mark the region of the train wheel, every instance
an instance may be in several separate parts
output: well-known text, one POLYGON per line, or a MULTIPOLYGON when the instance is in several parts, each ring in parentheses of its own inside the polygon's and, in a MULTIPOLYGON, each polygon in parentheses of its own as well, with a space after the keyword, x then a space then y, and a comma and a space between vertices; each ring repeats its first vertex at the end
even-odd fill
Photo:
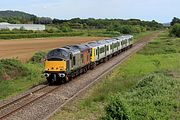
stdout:
POLYGON ((53 85, 54 83, 51 78, 47 78, 48 83, 49 85, 53 85))
POLYGON ((71 81, 72 80, 72 76, 73 75, 69 74, 66 79, 68 80, 66 81, 71 81))

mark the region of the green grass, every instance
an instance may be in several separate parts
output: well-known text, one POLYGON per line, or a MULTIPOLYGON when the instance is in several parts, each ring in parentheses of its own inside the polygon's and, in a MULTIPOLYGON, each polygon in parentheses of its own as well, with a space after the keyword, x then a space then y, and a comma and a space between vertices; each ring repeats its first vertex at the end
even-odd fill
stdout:
POLYGON ((158 119, 166 120, 173 119, 177 119, 180 117, 179 112, 180 114, 179 108, 180 102, 178 101, 180 93, 179 92, 180 81, 170 76, 165 73, 155 73, 150 75, 146 75, 137 85, 133 87, 129 90, 124 92, 120 92, 116 95, 112 97, 106 108, 106 116, 102 119, 106 120, 124 118, 134 120, 158 119))
POLYGON ((142 40, 140 39, 151 34, 156 32, 158 31, 145 31, 147 32, 143 32, 139 34, 133 34, 134 36, 134 42, 137 42, 138 40, 142 40))
MULTIPOLYGON (((133 106, 129 110, 132 114, 132 119, 139 119, 143 118, 139 115, 134 114, 136 113, 139 114, 140 113, 144 114, 146 111, 147 115, 144 119, 151 119, 150 116, 153 116, 152 119, 168 119, 178 119, 179 115, 179 99, 180 93, 179 95, 180 87, 176 86, 168 86, 168 84, 172 79, 178 86, 180 78, 177 76, 180 76, 180 59, 179 61, 180 55, 179 50, 180 42, 180 38, 170 38, 167 36, 167 32, 163 32, 159 37, 155 39, 143 49, 133 56, 130 59, 119 66, 108 76, 102 79, 102 81, 96 85, 90 90, 82 97, 78 100, 66 107, 61 111, 51 118, 53 120, 62 119, 66 120, 71 119, 75 120, 82 119, 99 119, 106 114, 104 109, 111 100, 111 96, 116 96, 120 94, 122 99, 126 101, 124 104, 128 106, 133 106), (136 106, 141 103, 141 98, 136 98, 136 96, 133 96, 133 92, 128 91, 134 88, 139 82, 145 80, 143 79, 153 74, 155 75, 153 85, 156 87, 162 88, 167 90, 161 92, 156 96, 150 96, 150 100, 154 102, 159 100, 162 101, 162 105, 158 106, 155 106, 150 103, 145 100, 147 99, 142 98, 143 101, 141 106, 136 106), (130 102, 137 99, 138 104, 132 105, 133 103, 130 102), (178 108, 173 110, 173 105, 178 108), (167 50, 167 46, 170 49, 174 49, 172 50, 167 50), (173 101, 168 104, 168 100, 173 101), (162 111, 157 111, 158 109, 162 109, 162 111), (173 93, 174 90, 176 90, 176 92, 173 93), (163 85, 161 84, 163 81, 163 85), (166 92, 168 93, 166 96, 166 92), (168 46, 171 45, 172 47, 168 46), (174 94, 168 94, 172 93, 174 94)), ((142 92, 140 90, 134 92, 142 92)), ((142 89, 146 92, 146 89, 142 89)), ((148 89, 152 91, 154 89, 148 89)), ((149 85, 147 84, 147 89, 149 85)))
POLYGON ((15 68, 11 66, 15 66, 11 63, 7 63, 6 66, 0 68, 6 68, 1 76, 3 76, 5 73, 6 77, 8 74, 8 78, 11 78, 9 79, 3 80, 3 78, 0 79, 0 99, 4 99, 10 96, 13 96, 30 88, 33 86, 37 85, 45 80, 43 79, 45 78, 41 77, 43 68, 42 64, 37 64, 27 63, 23 64, 19 62, 18 61, 18 65, 17 64, 15 68), (9 64, 11 67, 11 69, 6 67, 8 67, 9 64), (17 70, 19 68, 24 69, 22 70, 17 70), (16 75, 15 73, 13 77, 12 74, 13 73, 16 72, 16 75), (8 69, 9 71, 9 72, 7 71, 8 69), (19 66, 18 68, 17 67, 18 66, 19 66), (24 73, 21 73, 22 72, 24 73))

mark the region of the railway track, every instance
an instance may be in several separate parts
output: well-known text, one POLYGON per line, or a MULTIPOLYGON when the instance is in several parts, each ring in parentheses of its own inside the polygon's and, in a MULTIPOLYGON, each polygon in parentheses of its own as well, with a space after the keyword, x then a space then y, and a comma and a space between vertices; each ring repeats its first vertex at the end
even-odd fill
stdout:
POLYGON ((23 109, 23 108, 37 100, 41 99, 42 98, 48 94, 49 94, 59 88, 59 86, 52 86, 46 85, 42 87, 36 90, 35 90, 28 94, 22 96, 15 100, 5 104, 1 106, 0 107, 0 120, 3 119, 7 118, 10 115, 16 112, 21 109, 23 109))
MULTIPOLYGON (((0 119, 5 119, 12 120, 10 119, 34 120, 34 119, 38 120, 47 119, 51 116, 55 114, 58 110, 65 106, 68 103, 73 100, 79 95, 81 94, 93 85, 98 81, 104 76, 110 72, 116 67, 142 48, 143 48, 144 45, 148 43, 148 41, 152 39, 153 37, 150 38, 136 43, 135 43, 133 47, 127 51, 122 53, 119 55, 113 58, 104 64, 101 64, 96 67, 95 70, 89 71, 86 74, 82 75, 68 83, 58 86, 47 86, 43 88, 41 88, 36 91, 32 92, 32 94, 26 95, 23 97, 18 99, 11 103, 8 103, 2 106, 0 106, 0 119)), ((155 34, 154 37, 156 36, 155 34)))

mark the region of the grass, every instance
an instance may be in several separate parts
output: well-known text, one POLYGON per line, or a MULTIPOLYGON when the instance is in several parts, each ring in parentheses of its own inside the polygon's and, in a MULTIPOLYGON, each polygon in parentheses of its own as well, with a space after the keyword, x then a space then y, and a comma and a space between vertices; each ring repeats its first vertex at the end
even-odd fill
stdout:
POLYGON ((55 120, 62 119, 67 120, 71 119, 73 120, 84 119, 88 120, 93 119, 99 119, 103 116, 107 115, 105 108, 112 104, 111 97, 113 96, 119 98, 118 95, 121 98, 124 106, 130 106, 128 110, 133 114, 130 115, 132 119, 178 119, 180 111, 179 112, 180 104, 179 100, 180 92, 179 94, 180 89, 178 85, 180 80, 179 75, 180 77, 180 60, 179 62, 180 55, 179 50, 180 42, 180 38, 170 38, 167 36, 167 32, 163 32, 158 38, 154 39, 151 43, 147 45, 140 51, 114 70, 109 76, 103 78, 101 82, 97 84, 83 96, 69 105, 65 107, 54 116, 50 120, 55 120), (134 89, 139 85, 140 81, 148 81, 144 78, 147 78, 152 75, 155 76, 152 83, 153 87, 149 88, 150 84, 147 84, 143 90, 140 88, 134 89), (152 91, 156 88, 161 91, 155 96, 150 96, 149 94, 145 94, 146 96, 137 98, 134 93, 139 94, 144 91, 145 92, 152 91), (175 86, 169 86, 168 84, 172 82, 174 80, 175 86), (161 101, 160 105, 156 105, 151 103, 152 102, 158 103, 158 101, 161 101), (137 103, 133 105, 134 98, 137 103), (143 117, 138 113, 141 113, 145 116, 143 117), (149 99, 146 99, 147 96, 149 99), (141 106, 137 105, 141 104, 141 106))
POLYGON ((155 74, 146 75, 137 85, 133 87, 129 90, 125 92, 121 92, 118 94, 112 97, 106 108, 106 116, 103 118, 104 120, 115 119, 123 118, 135 120, 156 119, 168 120, 171 119, 177 119, 180 117, 178 109, 179 105, 180 105, 178 100, 177 99, 179 95, 179 91, 180 81, 170 76, 165 73, 153 73, 155 74))
POLYGON ((37 85, 44 81, 44 79, 45 78, 41 77, 43 68, 43 65, 41 64, 31 63, 31 62, 23 64, 18 61, 18 64, 19 68, 23 67, 23 70, 17 70, 17 67, 15 68, 12 67, 14 65, 7 63, 6 66, 0 68, 6 68, 8 64, 9 65, 13 68, 11 68, 11 71, 10 68, 8 68, 6 69, 7 73, 4 71, 2 77, 5 74, 10 79, 6 79, 2 78, 0 80, 0 99, 4 99, 11 96, 14 96, 32 87, 33 86, 37 85), (15 76, 12 76, 12 72, 13 74, 15 70, 16 74, 13 75, 15 76), (20 74, 21 72, 25 72, 21 74, 20 74))

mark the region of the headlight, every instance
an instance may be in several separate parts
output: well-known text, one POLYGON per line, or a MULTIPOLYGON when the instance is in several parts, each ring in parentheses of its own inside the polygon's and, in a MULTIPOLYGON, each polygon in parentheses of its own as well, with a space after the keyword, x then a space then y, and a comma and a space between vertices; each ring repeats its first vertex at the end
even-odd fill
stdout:
POLYGON ((59 73, 59 75, 58 73, 59 77, 65 77, 65 74, 63 73, 59 73))
POLYGON ((48 73, 44 73, 45 78, 46 77, 49 77, 51 75, 48 73))

